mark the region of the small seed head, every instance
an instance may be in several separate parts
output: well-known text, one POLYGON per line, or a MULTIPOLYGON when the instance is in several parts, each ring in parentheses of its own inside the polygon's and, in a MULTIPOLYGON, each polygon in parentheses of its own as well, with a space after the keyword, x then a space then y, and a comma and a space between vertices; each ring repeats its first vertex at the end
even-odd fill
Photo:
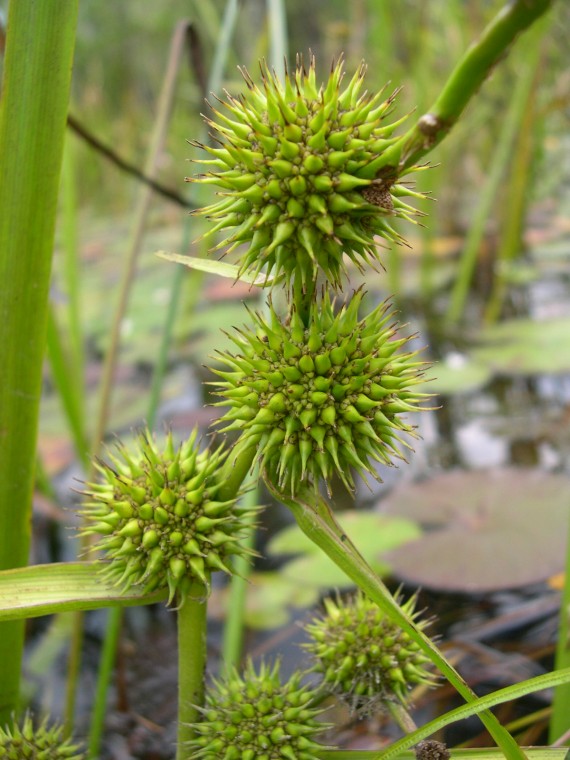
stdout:
POLYGON ((110 561, 104 571, 110 580, 125 589, 138 584, 147 592, 168 587, 170 604, 176 596, 179 605, 183 602, 193 581, 198 581, 208 587, 212 570, 220 570, 232 573, 232 556, 252 554, 239 544, 244 528, 244 519, 251 517, 255 511, 237 508, 235 500, 220 502, 215 497, 219 489, 218 470, 226 455, 221 449, 200 451, 197 442, 197 430, 176 450, 169 432, 163 451, 159 449, 148 432, 139 436, 132 452, 119 445, 119 456, 110 456, 111 464, 100 464, 101 483, 90 484, 86 494, 91 500, 82 511, 88 522, 83 533, 101 535, 97 545, 110 561))
POLYGON ((416 194, 387 176, 379 179, 384 151, 395 142, 394 132, 402 120, 391 124, 385 122, 391 113, 396 93, 385 98, 382 91, 374 95, 362 90, 366 68, 363 63, 345 88, 342 84, 344 74, 342 58, 333 66, 328 82, 317 85, 315 61, 311 55, 308 71, 299 57, 295 68, 281 83, 265 63, 261 64, 261 86, 256 85, 246 70, 242 72, 248 89, 239 99, 230 95, 206 122, 217 134, 219 147, 200 145, 211 157, 202 161, 208 171, 191 181, 221 187, 220 199, 199 211, 215 223, 210 232, 231 230, 216 248, 245 246, 240 259, 242 272, 284 277, 288 284, 298 280, 304 288, 321 272, 335 289, 339 287, 345 267, 344 254, 359 267, 378 260, 377 237, 396 242, 403 240, 390 223, 395 216, 411 219, 416 211, 401 198, 416 194))
POLYGON ((205 707, 201 710, 203 717, 195 726, 197 737, 190 742, 190 760, 217 760, 221 758, 282 760, 317 760, 319 750, 330 749, 314 741, 315 736, 330 726, 316 719, 322 711, 311 704, 316 692, 301 683, 300 675, 296 672, 286 683, 280 683, 279 662, 272 667, 262 664, 258 673, 249 660, 242 677, 235 670, 224 680, 216 681, 207 693, 205 707))
POLYGON ((219 358, 231 371, 217 371, 224 381, 219 383, 220 406, 231 406, 222 418, 226 430, 244 431, 237 445, 247 447, 257 444, 262 465, 273 482, 294 495, 302 483, 317 487, 321 478, 328 484, 334 472, 338 473, 348 489, 354 488, 352 470, 377 476, 373 461, 389 467, 395 458, 402 458, 401 447, 409 445, 400 434, 414 435, 414 429, 402 419, 401 414, 418 410, 419 404, 428 394, 417 393, 414 386, 420 382, 423 362, 414 361, 414 354, 399 351, 408 339, 397 339, 388 308, 384 303, 363 319, 358 320, 358 311, 363 295, 360 290, 336 313, 327 295, 313 305, 307 327, 294 311, 284 324, 271 307, 268 320, 254 313, 255 328, 245 328, 230 336, 238 349, 238 354, 222 353, 219 358))
MULTIPOLYGON (((312 640, 304 646, 316 660, 313 670, 321 674, 324 680, 324 687, 341 698, 354 710, 363 714, 368 714, 389 702, 397 701, 405 705, 408 701, 410 689, 419 684, 434 685, 436 679, 424 669, 429 660, 419 649, 417 644, 382 612, 378 606, 360 592, 346 601, 325 599, 326 614, 314 620, 304 628, 312 640)), ((402 610, 413 619, 418 615, 414 611, 416 599, 412 597, 402 605, 402 610)), ((427 623, 416 621, 416 625, 420 630, 426 627, 427 623)))
POLYGON ((5 760, 83 760, 87 756, 69 739, 63 739, 63 727, 59 726, 48 727, 46 719, 35 729, 31 716, 26 714, 21 724, 15 724, 11 727, 5 728, 0 727, 0 759, 5 760))

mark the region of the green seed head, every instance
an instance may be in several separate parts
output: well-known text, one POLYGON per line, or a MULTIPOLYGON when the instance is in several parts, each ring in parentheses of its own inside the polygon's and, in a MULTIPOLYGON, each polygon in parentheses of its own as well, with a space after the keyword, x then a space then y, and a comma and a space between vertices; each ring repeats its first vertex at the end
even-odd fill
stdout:
POLYGON ((86 495, 91 499, 82 512, 89 522, 83 533, 101 535, 97 545, 111 560, 104 570, 109 578, 124 589, 138 584, 148 591, 169 588, 169 604, 176 597, 181 604, 194 580, 209 586, 211 572, 218 569, 231 574, 233 556, 251 553, 239 545, 244 523, 254 512, 237 508, 234 500, 220 501, 215 497, 220 485, 217 472, 226 455, 220 449, 199 451, 196 430, 177 450, 173 446, 172 435, 168 434, 164 450, 160 451, 148 432, 139 436, 134 451, 119 446, 120 457, 111 456, 111 465, 102 464, 98 468, 102 477, 102 483, 90 484, 86 495))
MULTIPOLYGON (((408 702, 410 689, 419 684, 434 685, 436 679, 423 668, 429 659, 420 652, 418 645, 380 610, 377 606, 360 592, 348 601, 325 599, 326 614, 305 626, 311 640, 305 647, 316 660, 314 671, 322 674, 325 687, 348 703, 353 710, 367 714, 390 701, 408 702)), ((402 610, 413 619, 418 614, 414 612, 415 601, 414 596, 402 605, 402 610)), ((416 626, 422 630, 428 623, 416 621, 416 626)))
POLYGON ((0 759, 5 760, 81 760, 85 759, 85 754, 79 751, 78 745, 73 745, 69 739, 63 739, 63 727, 53 726, 48 728, 46 719, 38 728, 34 728, 30 715, 26 714, 21 725, 16 724, 9 728, 0 728, 0 759))
POLYGON ((262 663, 258 673, 249 661, 241 678, 235 670, 223 681, 216 681, 206 697, 206 706, 201 711, 204 718, 195 725, 197 737, 189 743, 191 752, 189 756, 193 760, 272 760, 316 760, 318 750, 331 749, 314 742, 314 737, 329 726, 317 720, 317 716, 323 711, 311 705, 316 693, 300 683, 300 675, 296 672, 287 683, 280 683, 278 662, 271 668, 262 663))
POLYGON ((380 177, 384 151, 395 142, 394 131, 401 121, 386 124, 396 93, 385 99, 382 92, 374 95, 362 90, 365 71, 363 63, 346 87, 342 87, 343 59, 334 64, 327 83, 318 87, 313 56, 307 72, 300 58, 293 73, 287 73, 283 85, 262 62, 262 85, 258 87, 247 72, 242 72, 249 90, 240 99, 230 96, 206 123, 217 133, 219 148, 199 144, 212 158, 200 161, 209 171, 190 181, 221 187, 220 200, 199 211, 215 223, 210 233, 220 230, 231 230, 217 248, 245 246, 240 259, 242 272, 284 276, 289 285, 296 279, 304 288, 321 271, 334 287, 339 287, 344 267, 344 253, 358 266, 378 260, 377 236, 389 241, 402 240, 390 223, 395 216, 410 218, 416 211, 401 199, 416 194, 388 177, 380 177))
POLYGON ((221 361, 232 371, 216 371, 221 378, 219 395, 225 399, 217 404, 231 407, 222 418, 227 430, 243 430, 238 446, 258 445, 260 459, 272 481, 294 495, 301 484, 317 485, 322 477, 327 484, 336 471, 349 489, 354 487, 351 469, 376 476, 373 461, 388 466, 401 454, 398 445, 410 446, 401 438, 401 433, 413 434, 413 428, 402 419, 401 414, 418 410, 418 404, 426 395, 413 390, 420 381, 423 362, 414 361, 414 354, 398 352, 408 339, 396 339, 392 317, 384 303, 363 319, 358 320, 358 311, 363 295, 359 290, 336 314, 327 295, 313 305, 307 328, 294 311, 286 323, 282 323, 271 307, 268 320, 254 313, 255 329, 245 328, 231 336, 240 352, 220 354, 221 361))

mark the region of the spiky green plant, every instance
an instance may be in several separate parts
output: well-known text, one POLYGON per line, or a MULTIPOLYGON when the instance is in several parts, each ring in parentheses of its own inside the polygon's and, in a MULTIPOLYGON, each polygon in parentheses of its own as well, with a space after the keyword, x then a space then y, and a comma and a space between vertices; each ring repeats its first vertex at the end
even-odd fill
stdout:
POLYGON ((269 309, 268 319, 253 313, 255 328, 245 328, 230 335, 239 350, 237 354, 221 353, 219 359, 230 370, 213 370, 223 379, 219 384, 220 405, 231 405, 221 420, 227 425, 222 429, 244 431, 237 446, 245 448, 257 443, 262 466, 280 487, 293 494, 301 484, 312 483, 316 488, 321 478, 328 484, 336 472, 348 488, 354 487, 351 469, 376 476, 373 462, 391 465, 395 458, 402 458, 402 446, 410 446, 400 434, 414 435, 414 428, 401 418, 403 413, 416 411, 426 395, 414 389, 421 380, 423 362, 414 360, 416 352, 401 352, 409 338, 397 338, 392 314, 387 304, 381 304, 361 320, 357 315, 364 294, 359 290, 337 313, 327 294, 312 306, 307 325, 294 309, 286 323, 281 321, 273 308, 269 309))
POLYGON ((207 691, 205 708, 201 709, 202 719, 195 727, 197 735, 189 744, 191 760, 301 760, 317 760, 319 750, 327 749, 315 741, 314 737, 330 726, 317 720, 322 710, 312 704, 317 694, 312 688, 301 684, 301 675, 296 671, 288 681, 282 683, 280 677, 280 663, 276 662, 271 668, 263 662, 257 672, 252 662, 248 662, 241 677, 235 669, 224 680, 214 681, 212 688, 207 691))
POLYGON ((308 70, 299 56, 293 73, 286 73, 283 85, 265 63, 261 63, 261 87, 257 86, 246 70, 242 72, 249 91, 239 99, 228 94, 207 124, 217 133, 218 147, 197 144, 212 156, 198 161, 210 170, 189 180, 216 186, 222 190, 220 199, 200 211, 215 222, 208 235, 218 230, 234 229, 216 248, 245 246, 240 255, 241 271, 285 277, 286 281, 310 290, 319 271, 332 286, 338 289, 345 268, 344 253, 359 267, 378 260, 378 237, 391 242, 402 240, 390 222, 397 216, 409 218, 416 212, 401 197, 415 193, 392 179, 377 177, 383 152, 397 140, 392 134, 403 120, 387 123, 397 92, 384 99, 383 91, 373 94, 362 90, 366 68, 363 63, 344 89, 342 58, 332 66, 327 83, 317 84, 315 62, 311 55, 308 70))
MULTIPOLYGON (((347 600, 325 598, 325 615, 316 618, 304 627, 311 639, 304 646, 315 659, 314 671, 322 674, 325 687, 348 703, 355 711, 368 713, 394 700, 406 705, 412 687, 419 684, 434 685, 435 679, 424 667, 430 661, 420 650, 418 645, 369 599, 363 593, 359 592, 347 600)), ((417 620, 418 614, 415 610, 416 597, 412 597, 400 606, 404 612, 416 621, 416 626, 423 631, 427 622, 417 620)))
POLYGON ((109 455, 111 464, 99 463, 101 482, 90 484, 85 493, 91 500, 84 508, 83 512, 88 521, 83 533, 101 535, 96 545, 110 561, 105 570, 106 576, 124 588, 139 584, 147 591, 168 587, 170 604, 176 597, 181 604, 194 579, 209 586, 211 572, 217 569, 231 574, 231 556, 252 554, 239 544, 243 531, 243 519, 252 516, 255 511, 238 508, 235 499, 220 501, 215 498, 220 485, 218 478, 219 468, 226 455, 221 448, 200 450, 195 429, 192 435, 176 450, 171 433, 167 435, 165 447, 161 452, 148 432, 139 435, 133 452, 119 446, 120 457, 109 455))
POLYGON ((5 760, 83 760, 86 755, 80 751, 79 745, 73 744, 71 740, 64 738, 62 726, 48 726, 47 718, 36 728, 33 723, 31 716, 27 712, 21 724, 15 723, 10 727, 4 729, 0 727, 0 759, 5 760))

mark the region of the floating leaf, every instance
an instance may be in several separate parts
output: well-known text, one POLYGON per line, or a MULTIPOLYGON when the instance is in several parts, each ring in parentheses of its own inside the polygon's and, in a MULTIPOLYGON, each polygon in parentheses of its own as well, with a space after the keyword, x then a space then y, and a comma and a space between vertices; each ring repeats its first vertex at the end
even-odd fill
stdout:
POLYGON ((290 612, 292 608, 303 609, 313 606, 318 600, 320 591, 316 588, 293 582, 278 572, 253 573, 249 578, 250 584, 248 589, 245 622, 249 627, 259 629, 269 629, 281 627, 287 624, 290 618, 290 612))
POLYGON ((510 375, 552 374, 570 371, 570 319, 566 317, 539 321, 524 318, 506 321, 485 329, 477 336, 484 344, 472 351, 471 359, 477 363, 485 365, 495 373, 510 375))
MULTIPOLYGON (((371 512, 344 512, 339 521, 347 534, 373 569, 381 575, 385 575, 390 572, 390 565, 384 559, 384 552, 418 538, 422 534, 417 524, 409 519, 381 515, 371 512)), ((285 553, 295 553, 303 555, 286 563, 282 570, 282 575, 294 584, 324 590, 328 588, 343 588, 353 585, 346 575, 303 534, 295 524, 281 531, 268 545, 268 552, 273 555, 285 553)))
POLYGON ((453 355, 444 361, 435 363, 430 370, 430 374, 434 378, 425 383, 420 390, 441 395, 451 395, 470 392, 481 389, 492 377, 492 371, 488 366, 459 355, 453 355))
POLYGON ((216 260, 197 257, 192 257, 164 251, 157 251, 155 255, 166 260, 181 264, 193 269, 231 279, 235 281, 243 281, 257 286, 274 285, 274 278, 267 278, 263 275, 252 276, 252 275, 244 272, 240 273, 240 269, 238 266, 216 260))
POLYGON ((570 510, 570 479, 564 476, 526 469, 505 468, 470 472, 454 471, 417 484, 398 487, 382 504, 383 512, 416 520, 426 528, 434 528, 414 542, 389 553, 386 558, 397 575, 410 584, 459 592, 479 592, 518 587, 545 580, 563 568, 565 559, 567 527, 570 510))

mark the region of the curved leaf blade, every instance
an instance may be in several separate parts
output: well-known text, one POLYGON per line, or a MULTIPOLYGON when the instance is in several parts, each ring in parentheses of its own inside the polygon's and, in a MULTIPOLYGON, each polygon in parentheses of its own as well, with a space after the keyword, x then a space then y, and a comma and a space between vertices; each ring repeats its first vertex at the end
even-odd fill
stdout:
POLYGON ((145 594, 139 589, 132 589, 123 593, 115 586, 109 583, 99 571, 105 564, 101 562, 77 562, 73 563, 57 563, 19 568, 0 572, 0 621, 24 619, 68 611, 89 610, 105 607, 145 605, 166 599, 167 593, 163 590, 145 594))

